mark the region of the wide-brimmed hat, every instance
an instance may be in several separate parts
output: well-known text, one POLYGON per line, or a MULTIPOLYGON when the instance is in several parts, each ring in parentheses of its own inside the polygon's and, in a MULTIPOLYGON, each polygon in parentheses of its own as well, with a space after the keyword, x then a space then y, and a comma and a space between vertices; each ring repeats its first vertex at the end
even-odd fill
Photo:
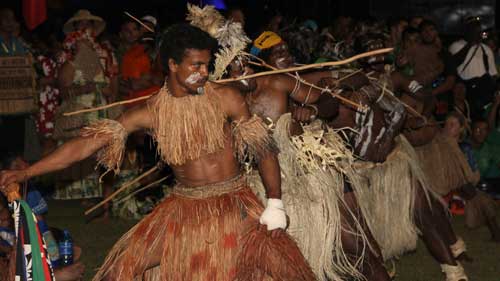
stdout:
POLYGON ((66 34, 75 31, 75 28, 74 23, 79 21, 86 20, 93 21, 95 25, 95 28, 96 36, 100 34, 105 28, 106 24, 104 20, 100 17, 91 14, 89 10, 81 9, 83 10, 78 10, 76 14, 65 23, 63 27, 63 32, 66 34))
POLYGON ((157 19, 154 17, 150 15, 145 15, 147 16, 144 16, 140 19, 143 21, 149 22, 149 23, 153 24, 154 27, 158 26, 157 25, 157 19))

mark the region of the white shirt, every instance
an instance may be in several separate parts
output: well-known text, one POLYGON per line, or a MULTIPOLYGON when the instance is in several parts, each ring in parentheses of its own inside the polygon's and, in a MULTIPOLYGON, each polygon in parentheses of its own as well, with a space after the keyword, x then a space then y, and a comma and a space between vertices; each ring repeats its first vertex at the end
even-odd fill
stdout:
MULTIPOLYGON (((480 77, 486 74, 486 69, 483 60, 483 48, 486 53, 489 70, 489 74, 494 77, 497 73, 495 62, 494 55, 492 51, 486 44, 480 43, 481 47, 477 44, 472 46, 469 50, 464 61, 457 67, 457 72, 460 77, 464 80, 471 80, 469 79, 480 77), (464 70, 464 66, 468 63, 467 67, 464 70), (474 54, 474 56, 471 61, 472 54, 474 54), (476 52, 476 48, 478 48, 476 52)), ((461 39, 451 44, 449 48, 449 52, 454 55, 460 51, 467 43, 465 40, 461 39)))

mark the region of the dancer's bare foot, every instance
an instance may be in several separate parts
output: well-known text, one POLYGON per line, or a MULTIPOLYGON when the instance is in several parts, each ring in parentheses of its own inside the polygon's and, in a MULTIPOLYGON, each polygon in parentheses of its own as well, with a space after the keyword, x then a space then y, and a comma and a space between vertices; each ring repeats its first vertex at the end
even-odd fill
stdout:
POLYGON ((84 273, 85 267, 82 263, 78 262, 71 265, 60 268, 59 268, 54 271, 55 279, 59 281, 69 281, 80 280, 82 277, 84 273))

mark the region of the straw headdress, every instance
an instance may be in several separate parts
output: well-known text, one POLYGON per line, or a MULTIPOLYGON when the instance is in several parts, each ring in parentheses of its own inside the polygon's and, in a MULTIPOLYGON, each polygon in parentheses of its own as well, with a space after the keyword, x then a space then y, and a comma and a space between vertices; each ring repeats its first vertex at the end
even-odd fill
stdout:
POLYGON ((206 6, 202 8, 194 5, 188 4, 188 12, 187 19, 191 25, 195 26, 205 31, 218 40, 220 50, 214 55, 216 56, 214 71, 211 75, 211 79, 216 80, 221 78, 225 73, 227 67, 236 57, 244 55, 240 52, 243 51, 251 41, 246 35, 240 23, 229 21, 225 21, 223 16, 212 6, 206 6))

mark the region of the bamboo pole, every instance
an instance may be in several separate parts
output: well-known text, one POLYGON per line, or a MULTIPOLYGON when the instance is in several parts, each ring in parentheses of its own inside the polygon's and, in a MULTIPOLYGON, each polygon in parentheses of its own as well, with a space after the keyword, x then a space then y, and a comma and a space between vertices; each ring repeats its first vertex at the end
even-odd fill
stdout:
POLYGON ((145 190, 160 183, 170 177, 170 175, 168 175, 143 187, 127 195, 123 198, 118 201, 117 204, 119 204, 129 198, 140 192, 145 190))
POLYGON ((298 67, 294 67, 276 70, 267 71, 239 77, 235 78, 225 79, 221 79, 214 82, 223 83, 237 81, 241 80, 254 78, 268 75, 284 73, 289 72, 295 72, 315 68, 320 68, 328 66, 336 66, 350 63, 359 59, 367 57, 386 53, 391 52, 394 48, 386 48, 372 51, 359 54, 344 60, 338 61, 318 63, 298 67))
POLYGON ((388 92, 390 97, 396 100, 402 104, 407 108, 408 112, 414 115, 414 116, 422 118, 426 120, 427 119, 423 116, 413 108, 407 104, 397 97, 395 95, 393 92, 386 88, 386 85, 381 86, 379 83, 375 83, 382 89, 383 92, 386 91, 388 92))
MULTIPOLYGON (((293 75, 293 74, 287 72, 286 75, 287 75, 294 78, 299 80, 299 82, 303 84, 319 90, 322 91, 327 92, 334 97, 356 108, 361 110, 365 109, 365 107, 348 99, 328 90, 330 89, 323 88, 316 85, 308 82, 301 78, 293 75)), ((261 63, 249 62, 251 64, 257 65, 269 68, 274 70, 278 70, 265 62, 259 58, 255 57, 257 59, 262 62, 261 63)), ((254 55, 248 54, 249 55, 253 56, 254 55)))
MULTIPOLYGON (((344 60, 339 61, 319 63, 307 65, 299 67, 288 68, 284 69, 261 72, 255 74, 228 79, 222 79, 211 82, 222 83, 236 81, 269 75, 282 73, 293 72, 314 68, 318 68, 328 66, 336 66, 346 64, 351 62, 362 58, 385 53, 391 52, 394 48, 386 48, 360 54, 344 60)), ((72 112, 64 113, 63 116, 71 116, 77 114, 91 112, 105 109, 113 107, 119 105, 131 103, 138 101, 144 100, 152 96, 152 95, 145 96, 123 101, 112 103, 104 106, 82 110, 72 112)), ((347 103, 352 105, 358 108, 363 108, 362 106, 347 99, 339 97, 338 94, 334 96, 341 99, 347 103)), ((315 85, 311 87, 314 87, 318 89, 323 89, 315 85)), ((310 86, 314 84, 309 83, 305 84, 310 86)))
POLYGON ((155 31, 150 28, 150 27, 145 24, 139 19, 135 17, 126 11, 124 11, 124 14, 130 17, 136 21, 142 26, 149 31, 153 33, 155 33, 155 31))
POLYGON ((84 214, 87 215, 94 211, 111 200, 124 190, 134 184, 138 182, 142 179, 156 171, 159 167, 155 166, 150 169, 139 176, 133 180, 126 183, 122 185, 119 189, 114 192, 108 197, 103 200, 102 201, 91 208, 87 210, 86 210, 84 214))
POLYGON ((136 98, 117 102, 102 106, 87 109, 70 112, 63 113, 63 116, 70 116, 78 114, 102 110, 113 107, 118 105, 122 105, 136 102, 137 101, 146 100, 158 92, 156 92, 150 95, 144 96, 143 96, 136 98))
MULTIPOLYGON (((387 91, 393 99, 395 99, 406 107, 410 113, 418 117, 427 119, 411 107, 405 103, 395 96, 393 92, 392 92, 384 86, 385 87, 381 87, 383 91, 387 91)), ((244 54, 253 58, 257 59, 260 63, 249 62, 249 63, 267 67, 273 70, 277 70, 276 68, 268 64, 263 60, 257 57, 252 54, 244 52, 244 54)), ((362 109, 364 107, 360 105, 342 97, 332 92, 332 96, 336 97, 343 101, 362 109)), ((359 69, 337 80, 337 83, 350 77, 362 71, 362 69, 359 69)), ((304 84, 312 86, 317 89, 322 90, 326 89, 319 87, 304 80, 300 78, 300 82, 304 83, 304 84)), ((288 75, 296 78, 295 76, 289 73, 285 73, 288 75)), ((372 71, 366 75, 370 77, 369 75, 373 73, 372 71)))

